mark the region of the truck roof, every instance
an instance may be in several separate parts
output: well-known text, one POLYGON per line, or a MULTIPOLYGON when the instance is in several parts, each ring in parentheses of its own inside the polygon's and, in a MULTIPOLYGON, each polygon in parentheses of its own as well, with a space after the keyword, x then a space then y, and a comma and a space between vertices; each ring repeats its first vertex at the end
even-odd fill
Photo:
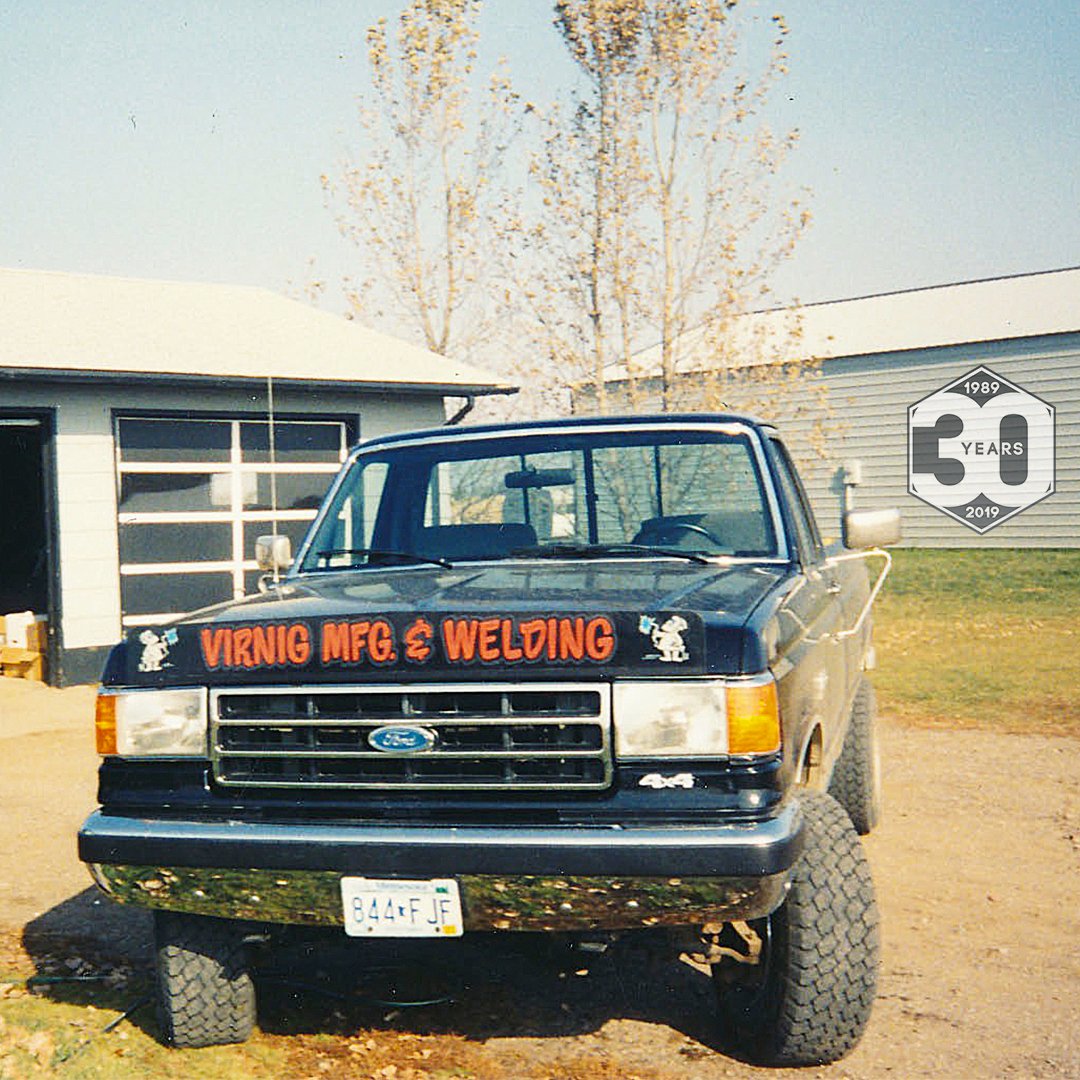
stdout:
POLYGON ((734 412, 710 413, 660 413, 629 415, 606 415, 497 423, 459 427, 432 428, 381 436, 361 441, 360 445, 365 449, 420 440, 429 440, 436 435, 450 439, 483 435, 513 435, 549 431, 584 430, 595 428, 653 426, 660 424, 674 426, 725 423, 740 423, 755 427, 770 427, 768 422, 749 414, 734 412))

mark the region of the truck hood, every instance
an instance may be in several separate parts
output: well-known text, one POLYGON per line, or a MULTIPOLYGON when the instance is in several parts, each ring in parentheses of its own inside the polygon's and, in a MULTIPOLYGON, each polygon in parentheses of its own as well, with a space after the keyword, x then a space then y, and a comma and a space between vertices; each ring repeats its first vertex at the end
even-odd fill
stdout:
POLYGON ((581 678, 739 673, 763 670, 765 653, 759 634, 748 626, 749 615, 791 574, 788 566, 771 564, 702 565, 670 559, 622 559, 546 560, 462 564, 451 569, 428 566, 311 574, 288 579, 268 592, 194 613, 168 625, 132 631, 110 663, 106 682, 133 684, 190 684, 193 678, 218 683, 303 681, 389 681, 458 678, 581 678))

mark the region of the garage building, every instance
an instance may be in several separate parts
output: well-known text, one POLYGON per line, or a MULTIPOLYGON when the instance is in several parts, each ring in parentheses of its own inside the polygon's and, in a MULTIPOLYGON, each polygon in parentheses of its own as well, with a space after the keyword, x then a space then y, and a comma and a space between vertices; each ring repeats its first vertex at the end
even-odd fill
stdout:
POLYGON ((252 556, 255 536, 276 530, 300 539, 349 446, 358 439, 445 422, 447 398, 470 400, 476 395, 512 393, 514 388, 494 376, 265 290, 243 287, 173 283, 0 269, 0 613, 30 611, 47 617, 47 672, 55 685, 97 680, 108 650, 125 627, 163 622, 176 614, 253 591, 258 575, 252 556))

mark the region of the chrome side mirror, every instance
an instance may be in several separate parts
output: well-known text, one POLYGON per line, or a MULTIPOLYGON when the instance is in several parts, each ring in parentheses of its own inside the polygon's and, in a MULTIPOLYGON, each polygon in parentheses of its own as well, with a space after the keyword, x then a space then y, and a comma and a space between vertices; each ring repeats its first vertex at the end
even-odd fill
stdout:
POLYGON ((900 510, 893 508, 881 510, 849 510, 843 514, 842 521, 843 544, 846 549, 861 549, 886 546, 898 542, 902 535, 900 510))
POLYGON ((287 570, 292 564, 291 542, 287 535, 269 534, 257 537, 255 544, 255 559, 260 570, 273 573, 287 570))

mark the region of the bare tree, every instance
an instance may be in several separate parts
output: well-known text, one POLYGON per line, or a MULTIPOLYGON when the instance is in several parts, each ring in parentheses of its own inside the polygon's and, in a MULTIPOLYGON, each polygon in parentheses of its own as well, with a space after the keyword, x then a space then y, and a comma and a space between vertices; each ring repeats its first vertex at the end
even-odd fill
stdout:
POLYGON ((401 331, 414 331, 431 351, 464 359, 471 355, 492 313, 485 265, 490 261, 492 211, 501 194, 497 182, 504 153, 518 126, 516 98, 501 64, 483 86, 476 73, 478 0, 409 0, 392 27, 382 18, 366 32, 371 86, 358 102, 362 144, 336 177, 321 177, 341 232, 357 246, 360 273, 345 284, 352 314, 401 331))
POLYGON ((764 106, 787 69, 786 24, 775 15, 762 42, 761 25, 740 16, 734 0, 556 0, 556 24, 582 75, 582 87, 572 101, 545 114, 542 147, 534 158, 531 175, 538 192, 538 213, 520 232, 531 273, 524 294, 538 347, 556 380, 576 382, 577 400, 602 411, 629 405, 717 407, 722 393, 739 398, 740 389, 783 383, 806 369, 761 362, 791 357, 787 350, 798 337, 797 317, 783 335, 751 339, 735 326, 746 313, 767 305, 772 274, 791 253, 810 218, 800 199, 777 196, 777 174, 797 139, 795 132, 776 134, 765 120, 764 106), (752 378, 733 380, 732 371, 754 367, 752 378))

